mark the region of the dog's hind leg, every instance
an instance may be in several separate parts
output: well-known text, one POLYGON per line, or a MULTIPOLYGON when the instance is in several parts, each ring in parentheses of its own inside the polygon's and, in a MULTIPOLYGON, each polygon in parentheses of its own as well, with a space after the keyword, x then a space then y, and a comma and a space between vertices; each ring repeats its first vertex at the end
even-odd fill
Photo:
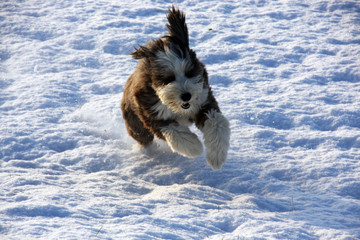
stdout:
POLYGON ((149 145, 153 142, 154 136, 149 130, 145 128, 143 124, 140 120, 132 110, 126 109, 123 108, 123 116, 125 120, 126 127, 129 134, 132 137, 141 145, 145 147, 149 145))

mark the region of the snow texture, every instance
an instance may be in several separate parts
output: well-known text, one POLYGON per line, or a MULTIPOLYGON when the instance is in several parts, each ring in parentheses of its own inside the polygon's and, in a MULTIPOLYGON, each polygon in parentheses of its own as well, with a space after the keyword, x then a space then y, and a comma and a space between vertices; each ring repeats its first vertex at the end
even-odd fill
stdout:
MULTIPOLYGON (((0 239, 271 239, 360 239, 360 2, 356 0, 313 0, 175 1, 151 0, 142 1, 18 0, 2 0, 0 7, 0 239), (207 165, 204 153, 194 160, 173 153, 167 145, 159 140, 148 149, 142 149, 127 135, 119 106, 125 82, 137 63, 128 56, 133 47, 165 34, 166 12, 173 3, 186 13, 191 46, 207 67, 214 94, 231 127, 230 147, 227 160, 221 171, 214 171, 207 165)), ((201 139, 201 132, 192 128, 201 139)))

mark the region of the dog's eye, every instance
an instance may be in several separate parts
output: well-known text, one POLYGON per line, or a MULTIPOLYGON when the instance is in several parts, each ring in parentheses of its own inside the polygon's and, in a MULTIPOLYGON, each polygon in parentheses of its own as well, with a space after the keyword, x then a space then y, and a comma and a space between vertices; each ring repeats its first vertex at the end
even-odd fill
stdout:
POLYGON ((176 80, 175 76, 167 76, 166 78, 165 76, 164 83, 167 84, 168 84, 176 80))
POLYGON ((185 76, 188 78, 193 78, 199 75, 202 75, 202 69, 197 67, 198 66, 193 66, 193 67, 189 69, 186 71, 185 72, 185 76))
POLYGON ((196 76, 198 72, 194 69, 192 69, 190 70, 185 72, 185 76, 188 78, 191 78, 196 76))

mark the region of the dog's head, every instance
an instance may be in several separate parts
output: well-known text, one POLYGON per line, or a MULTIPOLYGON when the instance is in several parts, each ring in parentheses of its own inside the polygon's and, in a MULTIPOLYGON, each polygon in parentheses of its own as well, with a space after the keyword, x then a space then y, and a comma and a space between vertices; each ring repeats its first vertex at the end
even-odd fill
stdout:
POLYGON ((205 66, 198 60, 194 51, 189 48, 189 39, 187 26, 185 22, 185 15, 173 6, 169 11, 167 18, 169 22, 167 25, 169 32, 168 34, 155 41, 151 41, 145 45, 140 47, 131 53, 134 59, 141 59, 143 66, 140 71, 145 71, 148 78, 151 82, 151 86, 154 90, 162 103, 174 112, 181 115, 190 116, 194 115, 200 108, 207 98, 209 85, 205 66))

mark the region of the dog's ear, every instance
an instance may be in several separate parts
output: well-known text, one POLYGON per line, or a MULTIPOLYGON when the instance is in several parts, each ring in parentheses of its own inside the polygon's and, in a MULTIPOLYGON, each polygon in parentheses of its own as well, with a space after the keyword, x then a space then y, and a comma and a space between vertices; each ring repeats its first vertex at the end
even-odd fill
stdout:
POLYGON ((140 59, 150 57, 152 54, 151 50, 148 48, 144 46, 139 46, 138 48, 135 48, 135 50, 129 54, 134 58, 132 59, 140 59))
POLYGON ((189 49, 189 42, 188 29, 185 20, 185 14, 181 11, 179 9, 175 9, 174 5, 173 4, 172 9, 169 9, 169 13, 167 17, 169 24, 166 25, 169 31, 169 35, 167 37, 171 39, 181 45, 187 49, 189 49))

